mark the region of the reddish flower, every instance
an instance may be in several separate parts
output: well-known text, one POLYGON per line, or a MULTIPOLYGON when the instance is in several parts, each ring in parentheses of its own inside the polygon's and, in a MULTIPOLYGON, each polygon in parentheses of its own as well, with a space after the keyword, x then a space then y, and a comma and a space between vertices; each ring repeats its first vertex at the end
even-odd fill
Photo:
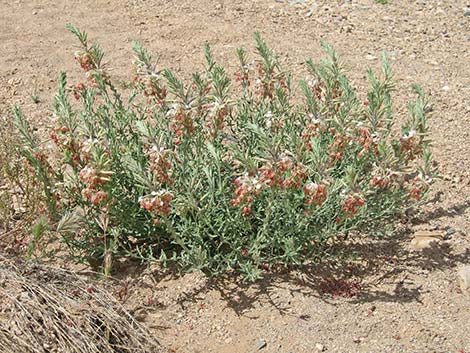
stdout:
POLYGON ((351 217, 355 215, 359 210, 359 209, 365 205, 365 201, 361 198, 360 197, 351 195, 346 200, 343 205, 343 210, 346 214, 347 217, 351 217))
POLYGON ((163 190, 158 191, 160 192, 153 192, 149 195, 144 196, 139 198, 139 202, 142 208, 146 210, 154 215, 154 223, 159 225, 159 216, 166 216, 170 214, 170 204, 174 197, 173 193, 163 190))
POLYGON ((309 183, 305 185, 304 184, 303 190, 306 197, 306 199, 305 203, 308 205, 321 206, 326 199, 327 197, 327 189, 325 185, 323 184, 309 183))
POLYGON ((91 201, 94 205, 98 205, 99 204, 106 199, 108 195, 107 192, 101 190, 91 196, 91 201))
POLYGON ((93 69, 95 69, 95 67, 92 61, 91 56, 87 53, 77 53, 75 57, 78 62, 84 71, 88 72, 89 71, 93 69))
POLYGON ((147 153, 149 156, 150 165, 150 169, 154 172, 154 176, 155 180, 161 184, 166 184, 173 185, 173 179, 171 178, 172 170, 172 165, 169 160, 170 151, 154 145, 147 153))

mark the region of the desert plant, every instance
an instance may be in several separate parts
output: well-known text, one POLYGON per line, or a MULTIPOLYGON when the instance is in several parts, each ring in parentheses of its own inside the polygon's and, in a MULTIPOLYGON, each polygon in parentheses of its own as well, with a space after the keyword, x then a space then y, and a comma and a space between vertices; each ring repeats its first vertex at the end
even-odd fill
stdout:
POLYGON ((214 273, 236 268, 250 279, 258 278, 266 268, 274 264, 300 264, 320 257, 324 246, 356 234, 379 235, 392 226, 406 208, 421 201, 428 191, 434 174, 429 146, 426 114, 428 103, 422 88, 413 86, 419 98, 410 105, 410 114, 397 137, 392 131, 395 120, 391 96, 394 87, 388 59, 383 55, 381 80, 368 69, 370 87, 366 101, 361 101, 348 80, 332 47, 326 43, 322 44, 329 57, 320 63, 306 62, 310 79, 299 82, 303 99, 294 93, 290 74, 282 69, 274 53, 256 33, 255 38, 259 60, 252 64, 243 48, 237 51, 241 70, 235 75, 241 89, 232 91, 232 83, 225 69, 214 61, 209 45, 205 46, 206 72, 194 74, 190 83, 185 84, 170 70, 156 67, 147 51, 138 43, 133 44, 136 71, 128 93, 114 85, 103 63, 103 52, 98 45, 89 43, 86 33, 68 25, 82 46, 75 56, 86 75, 86 81, 68 87, 65 73, 61 73, 55 103, 56 122, 49 135, 55 146, 55 157, 49 157, 38 142, 20 111, 15 109, 16 123, 24 138, 25 156, 36 171, 44 191, 52 221, 58 221, 58 230, 74 255, 91 262, 104 261, 108 271, 113 256, 122 255, 179 264, 184 269, 198 269, 214 273))
POLYGON ((8 249, 18 251, 25 250, 28 246, 31 254, 34 253, 29 230, 36 221, 38 213, 42 212, 43 203, 44 199, 31 167, 25 164, 25 160, 21 152, 23 146, 19 134, 17 133, 11 118, 6 112, 6 107, 0 107, 0 139, 2 143, 0 146, 0 237, 2 250, 8 249))

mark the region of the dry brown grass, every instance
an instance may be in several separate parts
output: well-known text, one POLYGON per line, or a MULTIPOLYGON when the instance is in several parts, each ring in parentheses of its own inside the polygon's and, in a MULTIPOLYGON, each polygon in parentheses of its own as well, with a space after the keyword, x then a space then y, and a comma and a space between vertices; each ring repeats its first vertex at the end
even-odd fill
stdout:
POLYGON ((148 331, 133 318, 112 295, 105 290, 87 282, 76 274, 65 270, 34 264, 14 262, 0 255, 0 352, 19 353, 50 353, 54 352, 105 353, 127 352, 138 353, 163 351, 159 344, 148 331))

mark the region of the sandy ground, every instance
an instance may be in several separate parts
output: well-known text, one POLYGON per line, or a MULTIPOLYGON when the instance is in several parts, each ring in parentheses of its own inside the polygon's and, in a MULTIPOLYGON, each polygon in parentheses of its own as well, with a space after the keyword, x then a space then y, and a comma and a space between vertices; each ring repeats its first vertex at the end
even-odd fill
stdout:
POLYGON ((336 267, 307 269, 301 273, 278 274, 250 286, 231 277, 213 281, 196 273, 178 278, 152 269, 127 269, 121 277, 127 285, 116 289, 129 307, 150 327, 171 352, 316 352, 470 352, 470 292, 462 292, 457 285, 457 267, 470 261, 470 172, 470 13, 464 0, 430 1, 408 1, 390 0, 388 5, 380 5, 371 0, 349 1, 269 0, 188 0, 174 1, 152 0, 41 0, 0 1, 0 109, 19 103, 31 119, 47 124, 51 116, 50 108, 58 73, 66 69, 72 83, 81 76, 73 58, 75 44, 72 35, 65 30, 65 23, 70 22, 85 30, 102 45, 114 79, 127 79, 131 72, 131 41, 137 39, 143 42, 162 66, 171 68, 184 77, 203 66, 203 42, 211 43, 216 59, 235 72, 235 49, 240 46, 253 50, 252 33, 257 29, 299 79, 306 75, 302 65, 307 57, 317 59, 321 56, 320 39, 330 42, 341 56, 357 89, 365 89, 365 67, 379 68, 381 51, 390 55, 397 83, 396 106, 398 120, 406 113, 406 103, 412 96, 411 83, 416 82, 424 86, 432 99, 434 109, 431 126, 435 157, 443 177, 436 185, 433 200, 408 223, 409 229, 399 241, 356 244, 357 259, 336 267), (411 233, 418 229, 438 229, 447 231, 448 237, 424 252, 412 252, 407 249, 411 233), (359 282, 359 294, 351 298, 333 297, 324 292, 324 280, 331 277, 359 282), (37 104, 32 101, 31 94, 40 96, 41 102, 37 104))

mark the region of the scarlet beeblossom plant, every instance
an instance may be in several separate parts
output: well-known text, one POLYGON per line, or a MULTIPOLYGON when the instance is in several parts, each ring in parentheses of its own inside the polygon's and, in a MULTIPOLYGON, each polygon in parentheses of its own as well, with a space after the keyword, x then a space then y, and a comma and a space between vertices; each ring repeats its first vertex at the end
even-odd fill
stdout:
POLYGON ((368 69, 370 86, 366 101, 361 100, 343 72, 336 54, 327 43, 322 44, 328 55, 320 64, 307 60, 308 76, 299 86, 303 99, 292 88, 292 76, 282 69, 276 57, 259 35, 255 35, 258 59, 251 63, 244 49, 236 51, 241 65, 233 83, 225 69, 214 61, 209 46, 205 47, 206 71, 194 74, 191 82, 183 83, 170 69, 161 69, 153 63, 150 54, 138 43, 133 43, 135 70, 132 80, 121 89, 116 85, 103 62, 103 53, 97 44, 90 45, 86 34, 69 25, 81 44, 75 56, 85 75, 84 81, 69 85, 63 72, 60 76, 49 142, 39 143, 19 110, 15 110, 16 123, 24 138, 24 153, 43 185, 51 220, 74 255, 87 260, 101 260, 110 256, 127 256, 165 263, 173 262, 185 269, 197 269, 216 274, 231 269, 241 271, 249 279, 257 278, 274 264, 295 265, 321 258, 325 247, 351 236, 381 236, 410 207, 423 202, 434 179, 426 115, 428 102, 421 87, 414 86, 418 98, 410 107, 410 114, 399 134, 392 133, 395 120, 391 96, 394 86, 388 60, 383 56, 382 80, 368 69))

